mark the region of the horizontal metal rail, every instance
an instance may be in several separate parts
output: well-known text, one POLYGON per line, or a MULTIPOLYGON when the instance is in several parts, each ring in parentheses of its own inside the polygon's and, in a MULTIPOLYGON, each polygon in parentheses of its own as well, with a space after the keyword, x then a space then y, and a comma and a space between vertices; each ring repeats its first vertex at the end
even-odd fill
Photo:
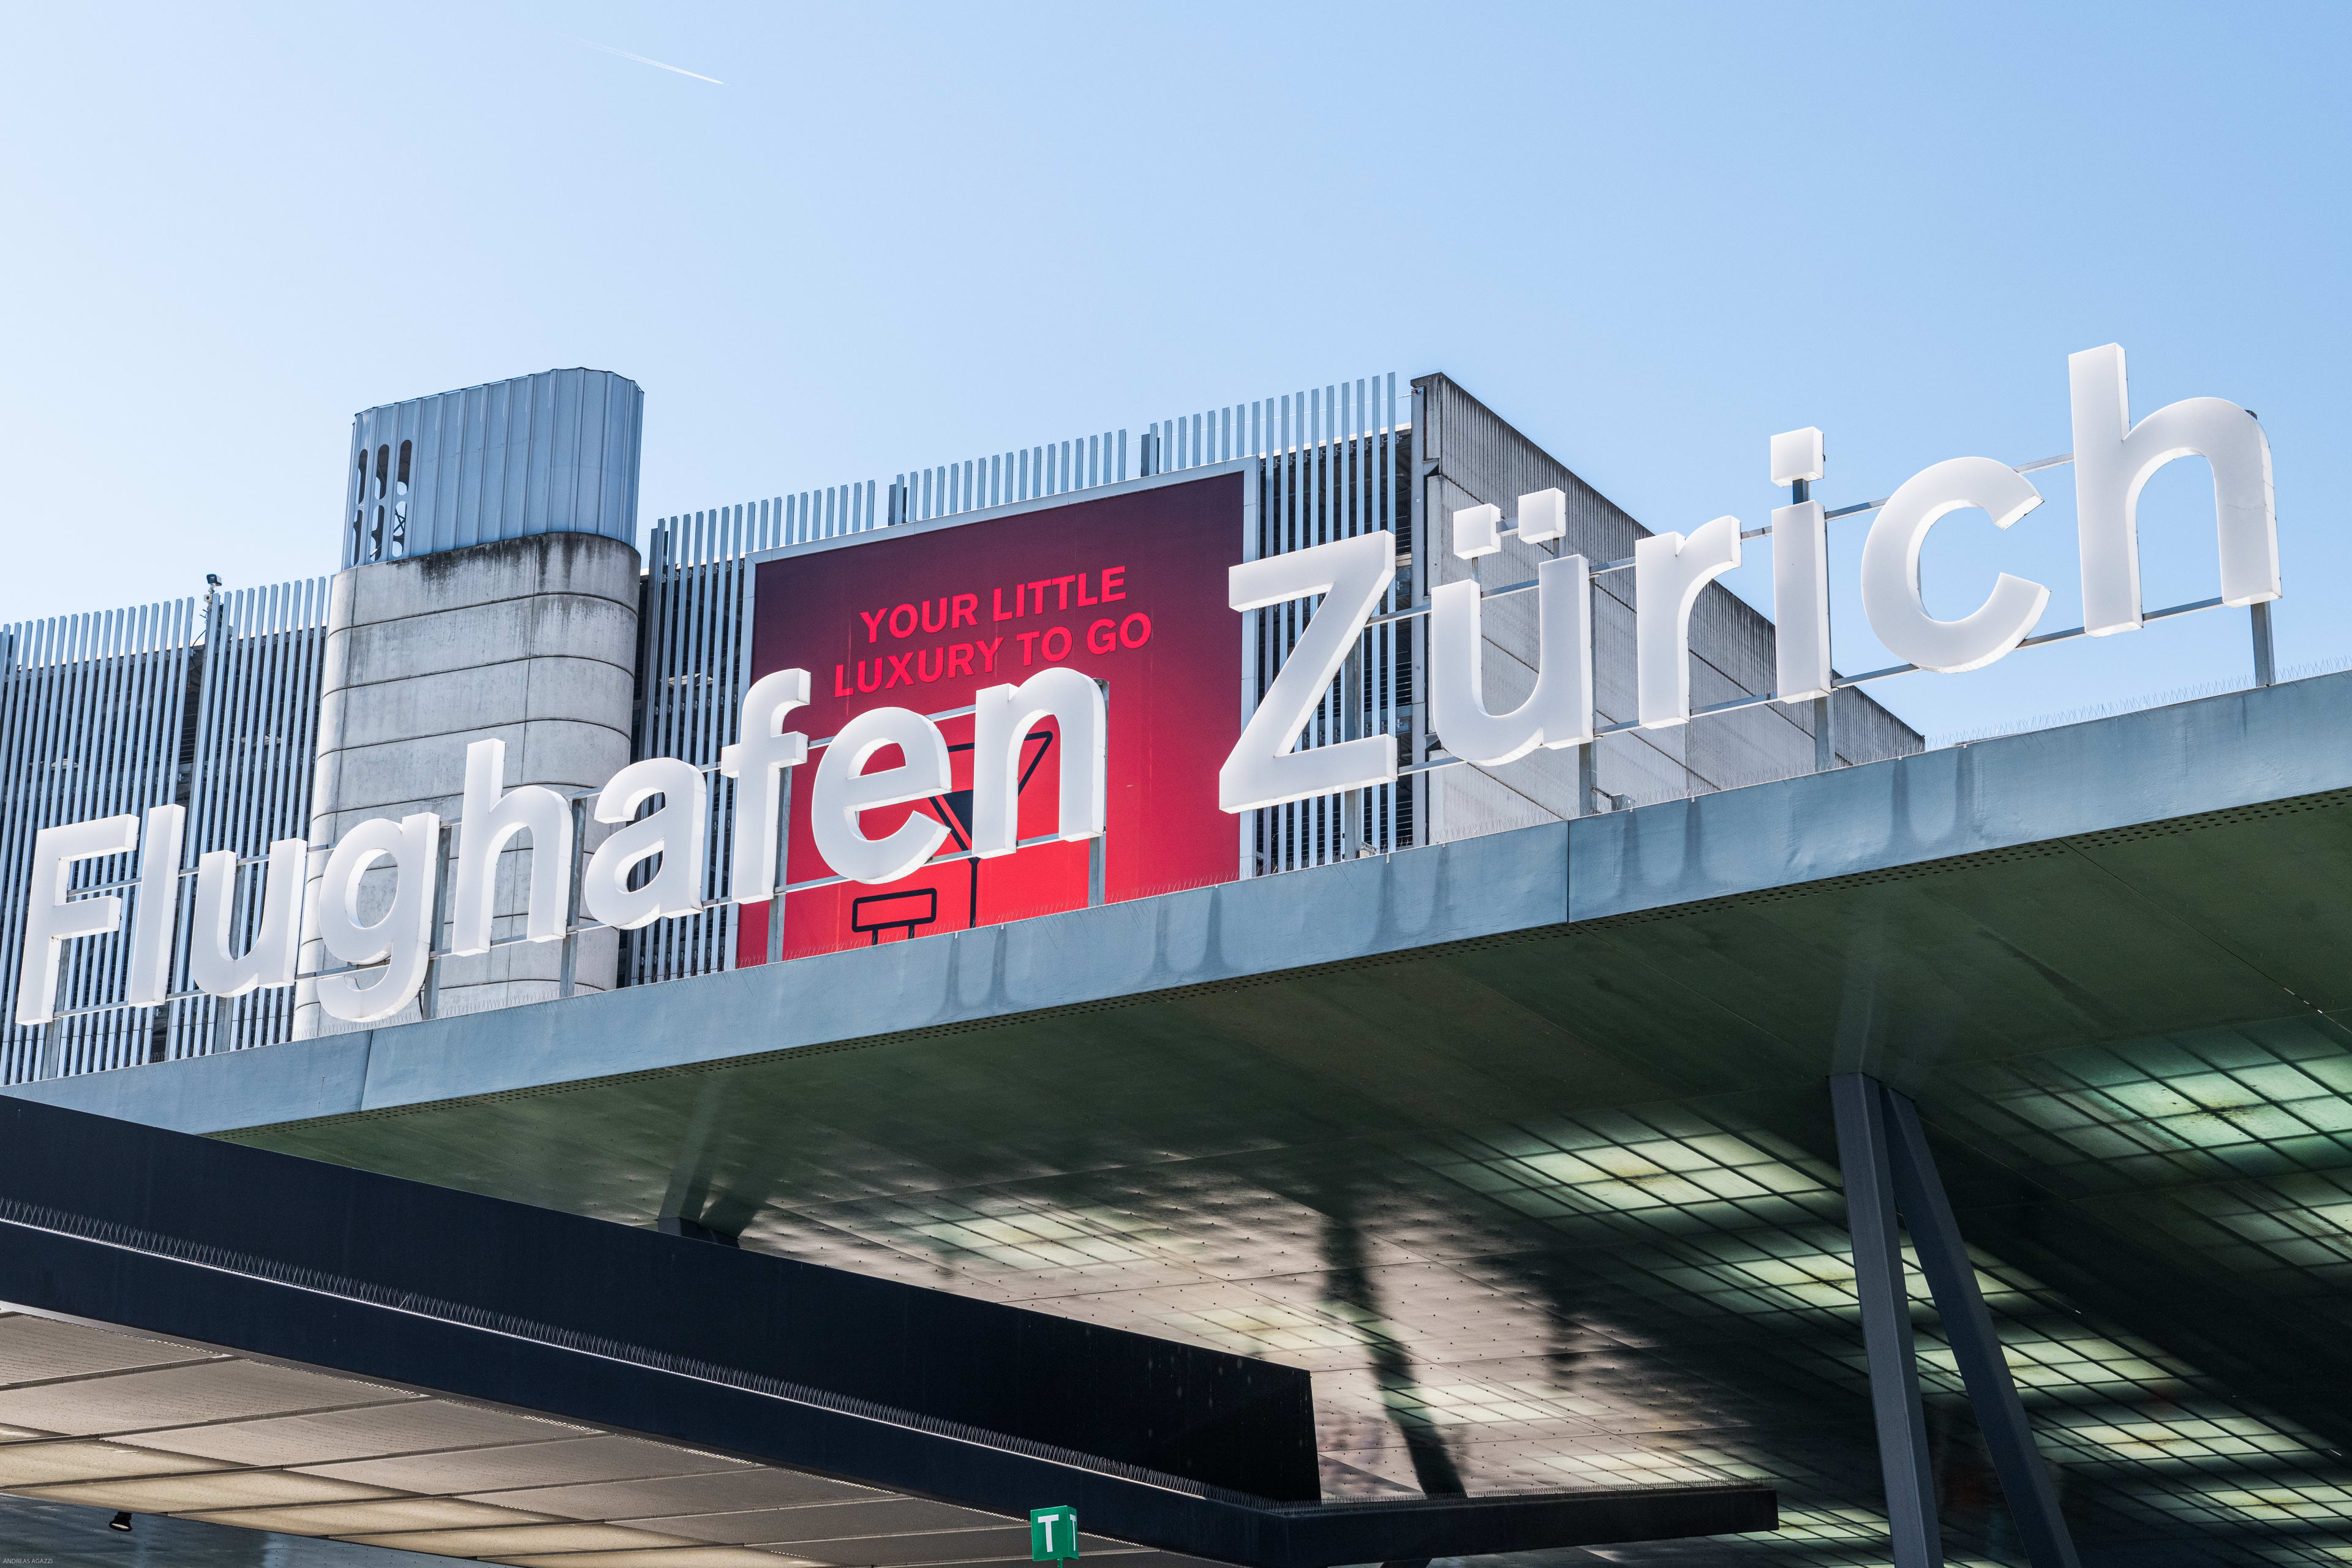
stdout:
MULTIPOLYGON (((1892 496, 1825 511, 1824 519, 1832 520, 1865 514, 1884 509, 1892 496)), ((1371 619, 1366 624, 1376 626, 1429 615, 1431 607, 1427 604, 1371 619)), ((1633 568, 1637 559, 1630 556, 1589 567, 1587 575, 1596 577, 1633 568)), ((2014 467, 2014 472, 2023 474, 2073 462, 2071 452, 2014 467)), ((1531 579, 1485 590, 1482 598, 1496 598, 1537 588, 1538 581, 1531 579)), ((1769 537, 1771 531, 1769 525, 1743 531, 1738 536, 1743 542, 1769 537)), ((1497 537, 1517 537, 1517 527, 1514 525, 1499 529, 1497 537)), ((2154 614, 2143 618, 2157 618, 2154 614)))
MULTIPOLYGON (((1744 695, 1691 710, 1688 720, 1765 705, 1779 700, 1774 692, 1744 695)), ((1920 670, 1917 665, 1906 663, 1832 679, 1834 689, 1842 689, 1920 670)), ((2146 612, 2142 620, 2149 622, 2173 618, 2222 606, 2223 599, 2213 597, 2146 612)), ((2035 647, 2071 640, 2088 635, 2083 626, 2024 638, 2017 647, 2035 647)), ((1433 760, 1398 769, 1399 777, 1465 763, 1470 760, 1440 753, 1433 760)), ((1595 741, 1642 728, 1637 720, 1595 726, 1592 736, 1595 741)))
MULTIPOLYGON (((2142 621, 2153 621, 2175 617, 2221 606, 2224 601, 2218 596, 2143 613, 2142 621)), ((1907 663, 1866 672, 1853 677, 1838 677, 1832 684, 1841 689, 1916 671, 1920 667, 1907 663)), ((2027 637, 2017 644, 2019 647, 2036 647, 2070 640, 2087 635, 2085 627, 2079 626, 2027 637)))
MULTIPOLYGON (((1832 679, 1832 689, 1841 689, 1918 671, 1916 664, 1906 663, 1832 679)), ((1687 717, 1694 718, 1758 706, 1778 700, 1772 692, 1740 697, 1693 710, 1687 717)), ((2163 620, 2222 606, 2222 599, 2212 597, 2143 613, 2143 622, 2163 620)), ((2084 626, 2079 626, 2027 637, 2020 641, 2018 647, 2034 647, 2070 640, 2086 635, 2084 626)), ((1860 515, 1883 509, 1892 497, 1840 508, 1823 514, 1832 519, 1860 515)), ((1426 604, 1372 619, 1367 624, 1374 626, 1431 615, 1432 606, 1426 604)), ((1538 580, 1526 580, 1484 591, 1481 599, 1493 599, 1538 588, 1538 580)), ((2014 471, 2022 474, 2072 463, 2071 452, 2017 466, 2014 471)), ((1422 773, 1462 763, 1463 759, 1442 756, 1438 759, 1399 770, 1401 774, 1422 773)), ((1630 557, 1591 568, 1589 575, 1595 576, 1633 567, 1634 561, 1630 557)), ((1595 740, 1639 728, 1637 721, 1595 727, 1595 740)), ((1742 541, 1769 536, 1769 527, 1742 531, 1742 541)))

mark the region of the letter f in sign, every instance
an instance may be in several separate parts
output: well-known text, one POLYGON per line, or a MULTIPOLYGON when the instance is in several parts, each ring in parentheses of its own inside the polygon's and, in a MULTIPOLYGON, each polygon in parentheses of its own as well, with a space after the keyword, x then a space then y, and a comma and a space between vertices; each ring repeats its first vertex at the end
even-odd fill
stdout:
POLYGON ((1032 1560, 1035 1562, 1071 1560, 1078 1557, 1077 1520, 1075 1509, 1066 1506, 1034 1509, 1031 1514, 1032 1538, 1032 1560))

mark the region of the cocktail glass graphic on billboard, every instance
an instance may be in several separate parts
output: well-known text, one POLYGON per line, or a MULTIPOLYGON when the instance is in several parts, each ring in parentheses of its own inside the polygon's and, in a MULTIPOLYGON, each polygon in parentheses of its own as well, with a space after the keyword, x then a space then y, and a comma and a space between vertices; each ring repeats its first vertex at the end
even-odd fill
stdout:
MULTIPOLYGON (((791 723, 812 737, 836 735, 857 714, 889 705, 931 715, 970 706, 980 689, 1024 681, 1049 666, 1066 666, 1104 683, 1108 720, 1107 832, 1102 841, 1104 897, 1113 902, 1234 879, 1240 872, 1235 819, 1219 809, 1216 772, 1240 731, 1242 643, 1228 602, 1228 571, 1241 558, 1244 501, 1242 475, 1227 473, 1091 500, 789 549, 755 565, 751 679, 792 668, 810 672, 810 700, 791 723)), ((980 926, 1086 906, 1092 845, 1053 841, 996 858, 942 860, 881 887, 849 882, 788 894, 781 952, 789 958, 980 926)), ((960 855, 972 844, 972 717, 944 718, 953 787, 920 801, 862 813, 859 832, 881 839, 920 813, 946 829, 940 855, 960 855)), ((1019 749, 1018 837, 1050 834, 1059 821, 1060 735, 1049 718, 1024 733, 1019 749)), ((803 782, 792 793, 785 880, 797 883, 830 876, 809 826, 812 791, 803 782)), ((738 963, 767 960, 769 905, 744 906, 739 924, 738 963)), ((898 748, 886 747, 866 762, 867 772, 898 764, 898 748)), ((824 748, 812 746, 803 780, 814 775, 824 748)))

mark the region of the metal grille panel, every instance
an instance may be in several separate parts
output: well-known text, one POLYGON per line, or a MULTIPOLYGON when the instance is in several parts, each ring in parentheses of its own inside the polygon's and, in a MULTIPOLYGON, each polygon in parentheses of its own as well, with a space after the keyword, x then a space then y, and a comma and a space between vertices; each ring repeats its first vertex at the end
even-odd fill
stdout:
MULTIPOLYGON (((1162 421, 1152 425, 1145 441, 1146 473, 1166 472, 1250 457, 1259 458, 1256 535, 1244 542, 1249 558, 1281 553, 1383 529, 1393 531, 1399 542, 1399 574, 1376 612, 1383 616, 1422 602, 1412 553, 1410 426, 1393 422, 1396 377, 1392 373, 1162 421)), ((1243 851, 1248 874, 1268 875, 1414 844, 1413 779, 1391 785, 1309 799, 1246 815, 1243 851)), ((1417 754, 1411 740, 1426 623, 1416 618, 1370 628, 1299 738, 1302 750, 1382 732, 1399 737, 1401 763, 1417 754)), ((1297 602, 1247 615, 1244 672, 1260 700, 1317 606, 1297 602)))
MULTIPOLYGON (((635 757, 671 756, 712 768, 721 748, 736 740, 750 651, 744 611, 750 591, 750 555, 783 545, 869 531, 879 525, 876 483, 868 481, 666 518, 654 524, 647 548, 647 573, 642 613, 635 757)), ((622 935, 620 984, 643 984, 731 968, 736 931, 736 908, 728 905, 622 935)), ((723 898, 733 830, 733 784, 714 771, 706 775, 711 826, 702 896, 707 900, 723 898)))
POLYGON ((1128 431, 1121 429, 899 474, 890 487, 887 523, 915 521, 1108 485, 1129 479, 1128 431))
MULTIPOLYGON (((709 768, 735 737, 749 665, 750 556, 763 550, 1115 484, 1130 478, 1129 432, 1118 430, 899 474, 887 486, 866 482, 672 516, 655 522, 648 543, 635 756, 674 756, 709 768)), ((1257 457, 1258 531, 1243 547, 1251 555, 1298 548, 1383 527, 1410 537, 1408 427, 1392 424, 1396 376, 1389 374, 1159 422, 1140 439, 1133 478, 1257 457)), ((1393 786, 1297 804, 1244 818, 1242 855, 1250 873, 1288 869, 1413 843, 1411 780, 1393 786)), ((1316 746, 1378 731, 1409 734, 1421 623, 1405 621, 1370 630, 1300 742, 1316 746)), ((646 984, 732 967, 737 912, 729 905, 623 935, 622 984, 646 984)), ((1249 616, 1247 661, 1262 689, 1305 624, 1304 605, 1249 616)), ((704 884, 705 900, 722 899, 731 854, 732 783, 708 773, 711 827, 704 884)), ((1382 611, 1403 607, 1419 590, 1407 564, 1382 611)))
MULTIPOLYGON (((255 857, 275 837, 303 836, 308 822, 327 594, 323 578, 218 595, 207 611, 194 598, 0 627, 0 1081, 83 1072, 282 1039, 290 1032, 291 991, 259 992, 224 1005, 204 996, 179 996, 160 1008, 106 1007, 123 994, 134 900, 132 855, 77 862, 69 885, 77 893, 104 887, 125 897, 124 929, 112 936, 68 943, 59 976, 60 1017, 44 1029, 16 1026, 14 1007, 34 844, 40 828, 176 803, 189 807, 183 869, 204 849, 226 848, 255 857)), ((260 867, 242 869, 234 930, 239 941, 249 937, 260 867)), ((173 992, 186 993, 186 919, 194 886, 184 876, 173 992)))

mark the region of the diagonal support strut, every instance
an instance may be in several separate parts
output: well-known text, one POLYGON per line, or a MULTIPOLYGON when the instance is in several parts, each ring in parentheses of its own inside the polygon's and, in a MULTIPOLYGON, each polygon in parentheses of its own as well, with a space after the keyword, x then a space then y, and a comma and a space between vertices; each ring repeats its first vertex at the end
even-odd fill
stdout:
POLYGON ((1897 1568, 1940 1568, 1941 1553, 1932 1479, 1929 1473, 1896 1221, 1908 1229, 2022 1545, 2033 1568, 2080 1568, 2047 1468, 2039 1453, 1912 1100, 1864 1074, 1836 1075, 1830 1079, 1845 1182, 1879 1443, 1897 1568))

